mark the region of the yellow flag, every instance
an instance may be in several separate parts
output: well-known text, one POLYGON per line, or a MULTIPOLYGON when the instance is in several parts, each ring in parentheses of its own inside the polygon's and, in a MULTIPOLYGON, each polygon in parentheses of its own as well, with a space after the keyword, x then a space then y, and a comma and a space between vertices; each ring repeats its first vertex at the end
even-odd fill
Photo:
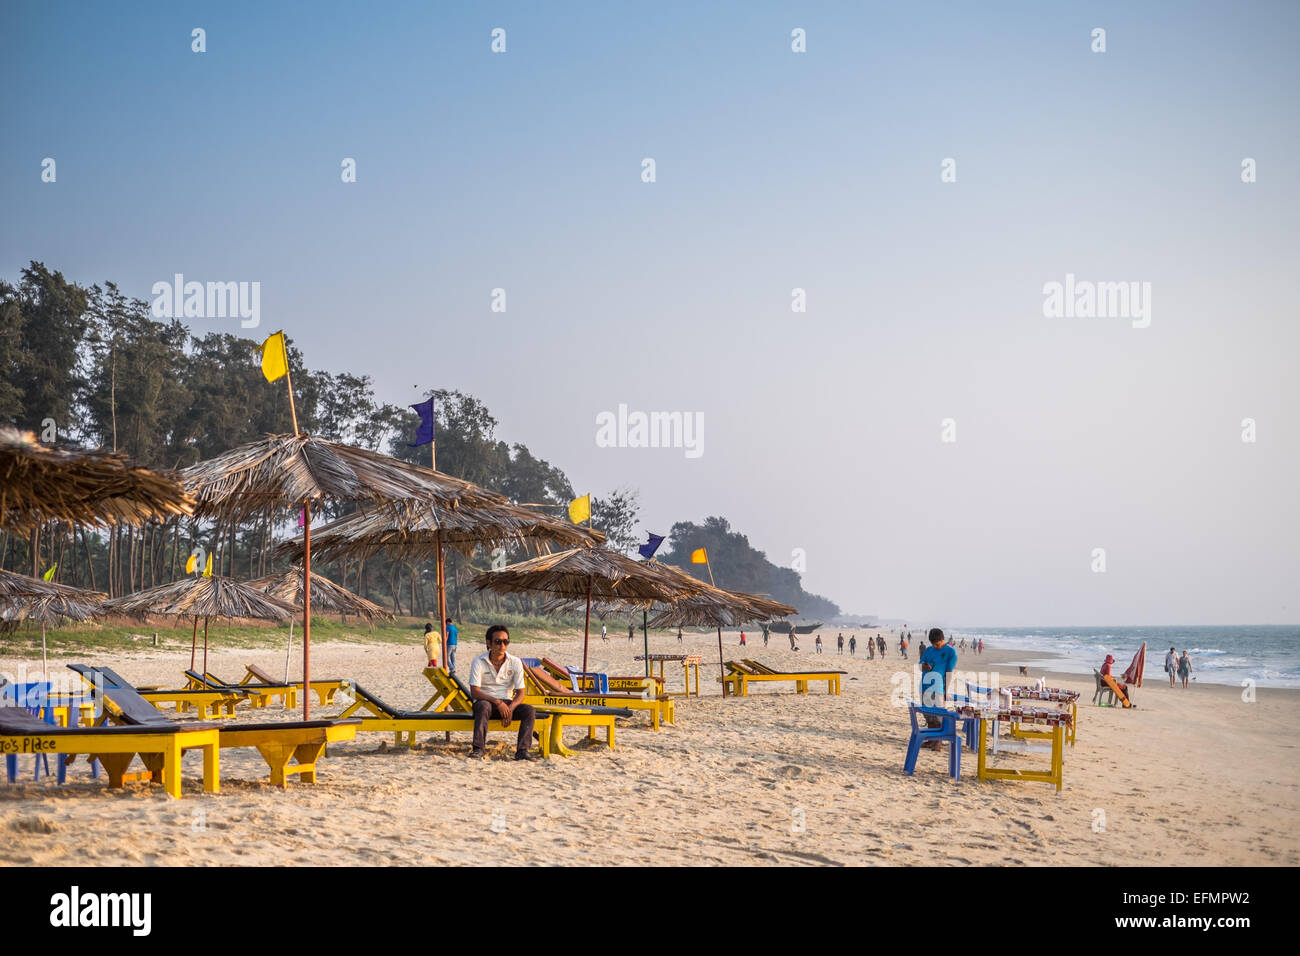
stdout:
POLYGON ((47 582, 52 581, 53 578, 58 566, 56 561, 44 574, 42 580, 47 582))
POLYGON ((188 559, 185 568, 185 573, 190 574, 194 573, 196 566, 197 554, 191 554, 188 559))
POLYGON ((273 382, 286 375, 288 371, 287 351, 283 331, 270 335, 262 345, 262 371, 268 382, 273 382))
POLYGON ((693 550, 691 556, 691 563, 696 564, 707 564, 708 560, 706 550, 707 549, 702 548, 693 550))
POLYGON ((591 516, 590 499, 590 493, 574 500, 568 505, 568 514, 572 522, 576 524, 585 520, 589 520, 591 516))
POLYGON ((207 557, 206 565, 203 574, 204 577, 211 577, 212 575, 213 556, 210 552, 207 557))

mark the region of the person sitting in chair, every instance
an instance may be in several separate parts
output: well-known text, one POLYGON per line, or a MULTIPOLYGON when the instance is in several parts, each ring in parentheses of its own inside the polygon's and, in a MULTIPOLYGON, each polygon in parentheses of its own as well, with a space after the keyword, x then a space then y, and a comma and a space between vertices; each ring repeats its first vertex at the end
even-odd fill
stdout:
MULTIPOLYGON (((1115 660, 1113 656, 1108 654, 1099 672, 1104 676, 1113 676, 1112 671, 1112 666, 1115 660)), ((1128 685, 1116 678, 1115 680, 1122 693, 1131 700, 1132 696, 1128 685)))
POLYGON ((486 632, 488 652, 480 655, 472 662, 469 682, 473 708, 474 731, 471 758, 484 758, 488 724, 492 717, 499 717, 507 728, 515 717, 520 721, 514 760, 536 759, 530 752, 536 715, 535 708, 523 702, 525 691, 524 665, 520 658, 507 653, 509 642, 508 629, 502 625, 493 625, 486 632))

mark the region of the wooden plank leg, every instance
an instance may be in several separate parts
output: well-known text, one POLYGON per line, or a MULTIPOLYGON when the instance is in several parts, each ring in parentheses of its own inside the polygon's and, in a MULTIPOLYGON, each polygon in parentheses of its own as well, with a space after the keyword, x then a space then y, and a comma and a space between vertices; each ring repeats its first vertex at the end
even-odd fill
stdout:
POLYGON ((162 773, 164 790, 172 797, 178 799, 182 797, 181 783, 181 768, 182 750, 180 744, 174 737, 166 743, 162 773))
POLYGON ((978 756, 977 769, 977 777, 982 780, 987 779, 986 770, 987 730, 988 721, 981 717, 979 720, 979 726, 978 730, 979 736, 978 756))
POLYGON ((1058 793, 1062 790, 1063 782, 1063 728, 1059 724, 1054 728, 1053 741, 1052 766, 1052 776, 1058 793))
POLYGON ((215 741, 203 746, 203 792, 215 794, 220 792, 219 745, 215 741))
POLYGON ((294 760, 303 769, 296 771, 303 782, 312 784, 316 783, 316 764, 325 751, 326 746, 325 741, 315 743, 302 744, 295 748, 293 754, 294 760))
POLYGON ((283 789, 286 785, 286 775, 285 771, 293 751, 291 746, 275 742, 257 744, 257 749, 270 769, 270 783, 283 789))
POLYGON ((134 753, 106 753, 98 755, 98 759, 108 774, 109 780, 108 787, 113 788, 121 788, 124 784, 124 774, 126 769, 135 757, 134 753))

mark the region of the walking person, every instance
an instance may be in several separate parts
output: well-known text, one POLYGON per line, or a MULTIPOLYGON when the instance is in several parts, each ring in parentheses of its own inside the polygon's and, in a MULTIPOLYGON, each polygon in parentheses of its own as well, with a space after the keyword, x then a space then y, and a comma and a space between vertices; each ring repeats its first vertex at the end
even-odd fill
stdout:
POLYGON ((739 646, 746 646, 746 636, 745 632, 741 631, 740 635, 739 646))
POLYGON ((634 641, 635 628, 633 623, 629 623, 628 628, 628 638, 629 642, 634 641))
POLYGON ((877 647, 880 658, 883 660, 886 655, 886 642, 883 634, 879 634, 876 638, 877 647))
POLYGON ((602 642, 607 643, 608 641, 608 637, 607 626, 603 623, 601 627, 601 632, 602 642))
POLYGON ((458 641, 458 626, 453 622, 448 620, 447 624, 446 647, 447 669, 450 674, 454 674, 456 666, 456 656, 458 641))
POLYGON ((796 641, 795 631, 792 625, 789 636, 790 647, 792 651, 798 651, 798 647, 796 641))
POLYGON ((869 635, 867 638, 867 644, 870 660, 875 660, 875 642, 869 635))
POLYGON ((770 630, 769 624, 762 624, 763 642, 765 649, 768 645, 770 630))
POLYGON ((681 627, 679 626, 677 633, 677 641, 680 646, 683 642, 683 632, 681 627))
POLYGON ((854 635, 850 635, 849 644, 850 652, 851 656, 855 656, 856 652, 856 638, 854 635))
POLYGON ((844 648, 844 639, 842 633, 838 636, 837 646, 838 654, 842 656, 844 648))
POLYGON ((1178 677, 1181 679, 1183 688, 1186 689, 1192 668, 1188 654, 1188 652, 1185 648, 1178 662, 1178 677))
POLYGON ((816 651, 817 654, 823 654, 823 643, 820 634, 818 634, 815 641, 816 651))
POLYGON ((435 630, 431 623, 427 623, 424 633, 424 644, 425 654, 427 661, 427 667, 433 668, 438 666, 437 661, 437 654, 439 647, 435 630))
POLYGON ((1171 689, 1175 687, 1175 681, 1179 664, 1179 660, 1175 648, 1171 647, 1166 656, 1164 664, 1164 668, 1168 675, 1171 689))

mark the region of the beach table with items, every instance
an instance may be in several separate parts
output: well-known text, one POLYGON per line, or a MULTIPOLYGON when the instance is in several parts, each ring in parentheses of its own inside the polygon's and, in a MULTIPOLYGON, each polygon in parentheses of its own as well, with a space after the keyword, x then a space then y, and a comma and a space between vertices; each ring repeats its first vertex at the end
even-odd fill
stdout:
POLYGON ((683 664, 684 673, 685 689, 681 696, 700 696, 700 688, 699 667, 702 659, 701 655, 673 654, 636 655, 633 660, 650 662, 652 672, 654 664, 658 663, 658 679, 661 686, 665 686, 664 669, 665 662, 679 662, 683 664), (694 673, 694 692, 691 691, 691 679, 692 669, 694 673))
POLYGON ((1053 783, 1059 793, 1063 784, 1063 749, 1065 729, 1073 723, 1073 715, 1067 710, 1023 704, 1013 701, 987 704, 970 703, 957 706, 957 714, 977 720, 978 746, 978 776, 981 780, 1001 779, 1053 783), (1004 721, 1014 726, 1039 724, 1051 729, 1044 736, 1050 736, 1052 748, 1050 770, 1030 770, 988 767, 986 758, 988 734, 987 729, 991 723, 1004 721))
MULTIPOLYGON (((1078 716, 1077 707, 1080 693, 1069 689, 1044 687, 1026 685, 999 688, 999 692, 1007 696, 1013 701, 1031 701, 1056 706, 1070 714, 1071 720, 1065 731, 1065 741, 1073 746, 1076 740, 1078 716)), ((1024 731, 1018 723, 1012 722, 1010 729, 1011 736, 1020 738, 1051 739, 1052 731, 1024 731)))

